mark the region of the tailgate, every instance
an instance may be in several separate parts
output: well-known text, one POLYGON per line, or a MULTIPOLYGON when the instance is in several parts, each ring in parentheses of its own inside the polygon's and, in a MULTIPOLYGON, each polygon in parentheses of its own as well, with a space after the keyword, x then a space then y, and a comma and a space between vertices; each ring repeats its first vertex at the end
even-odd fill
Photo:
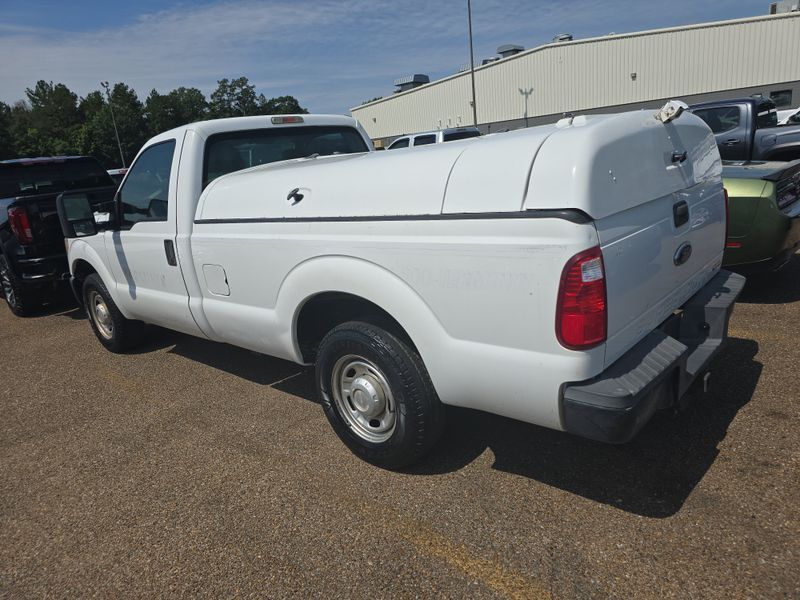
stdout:
POLYGON ((33 236, 33 243, 29 248, 29 252, 36 255, 43 256, 65 253, 63 236, 56 208, 56 198, 59 193, 49 193, 17 198, 12 205, 24 208, 27 213, 33 236))
POLYGON ((557 198, 561 200, 559 207, 579 208, 594 219, 603 253, 607 286, 608 334, 605 362, 608 366, 660 324, 712 278, 721 265, 726 226, 725 203, 721 177, 721 161, 711 130, 698 118, 687 112, 667 125, 654 118, 654 111, 649 110, 604 117, 587 117, 576 126, 572 124, 548 138, 535 161, 526 208, 554 208, 541 203, 557 198))

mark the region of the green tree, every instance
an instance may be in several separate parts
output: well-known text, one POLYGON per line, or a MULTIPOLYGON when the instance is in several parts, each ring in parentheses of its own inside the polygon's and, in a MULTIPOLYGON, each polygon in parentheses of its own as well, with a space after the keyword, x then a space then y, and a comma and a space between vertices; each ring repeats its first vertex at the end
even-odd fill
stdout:
POLYGON ((14 154, 18 157, 34 157, 53 153, 41 150, 45 145, 41 133, 34 126, 32 120, 32 111, 30 106, 24 101, 19 101, 11 107, 9 115, 10 119, 9 132, 14 154))
POLYGON ((78 106, 82 122, 83 123, 95 117, 95 115, 105 110, 107 110, 105 97, 102 92, 96 90, 90 93, 85 97, 81 99, 78 106))
POLYGON ((77 134, 80 127, 81 117, 77 102, 79 98, 64 85, 39 80, 33 88, 26 89, 27 102, 17 103, 11 110, 10 115, 12 122, 9 128, 16 152, 21 156, 74 154, 77 150, 77 134))
POLYGON ((196 88, 189 88, 181 87, 165 95, 159 94, 156 90, 152 90, 146 101, 144 110, 150 133, 154 135, 173 128, 205 118, 208 108, 208 104, 202 92, 196 88))
POLYGON ((218 86, 212 93, 210 97, 210 115, 214 118, 245 116, 260 114, 259 107, 266 101, 262 95, 256 94, 255 86, 249 83, 248 77, 241 77, 231 80, 224 78, 218 81, 218 86))
POLYGON ((260 114, 306 114, 309 112, 300 105, 298 100, 292 96, 287 95, 269 99, 262 103, 259 108, 260 114))
POLYGON ((111 106, 99 92, 93 92, 87 96, 81 104, 87 117, 79 132, 79 146, 82 152, 96 157, 108 168, 122 166, 114 128, 115 119, 125 164, 129 165, 142 145, 149 138, 144 115, 144 108, 133 89, 122 83, 116 83, 110 93, 111 106), (103 101, 102 106, 97 99, 99 93, 99 100, 103 101))
POLYGON ((11 107, 4 103, 0 102, 0 160, 15 158, 15 151, 13 141, 11 137, 11 107))
POLYGON ((175 105, 180 125, 186 124, 207 118, 208 114, 209 106, 208 102, 202 92, 196 88, 180 87, 168 93, 175 105))

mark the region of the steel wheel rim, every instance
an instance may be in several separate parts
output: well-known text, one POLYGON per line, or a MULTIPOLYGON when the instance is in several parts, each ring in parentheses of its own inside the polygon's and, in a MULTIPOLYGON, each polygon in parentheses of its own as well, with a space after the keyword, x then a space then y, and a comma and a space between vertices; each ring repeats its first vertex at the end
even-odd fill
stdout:
POLYGON ((355 435, 363 440, 373 443, 380 443, 390 439, 396 427, 396 405, 387 380, 378 367, 365 358, 355 355, 347 355, 338 359, 333 367, 331 379, 331 389, 336 409, 355 435))
POLYGON ((98 292, 93 290, 89 293, 87 301, 88 311, 93 322, 101 336, 107 340, 111 340, 113 336, 113 322, 107 305, 104 299, 98 292))
POLYGON ((0 264, 0 283, 6 300, 9 305, 14 306, 16 305, 16 299, 7 266, 4 264, 0 264))

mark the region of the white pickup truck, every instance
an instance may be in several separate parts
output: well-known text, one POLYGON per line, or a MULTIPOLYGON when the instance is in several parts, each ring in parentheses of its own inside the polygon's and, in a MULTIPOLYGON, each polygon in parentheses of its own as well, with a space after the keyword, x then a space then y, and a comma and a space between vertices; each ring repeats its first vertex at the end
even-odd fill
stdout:
POLYGON ((726 203, 714 135, 700 119, 671 105, 658 112, 567 118, 555 125, 396 152, 372 152, 367 136, 353 119, 336 116, 251 117, 195 123, 156 136, 143 147, 107 208, 92 192, 63 194, 58 208, 67 242, 73 287, 101 344, 118 353, 137 343, 146 322, 304 364, 314 364, 320 401, 336 433, 359 457, 388 468, 398 468, 419 458, 434 445, 443 428, 445 404, 469 407, 615 444, 633 437, 657 409, 677 406, 690 383, 705 370, 727 335, 728 320, 744 279, 720 269, 726 231, 726 203))

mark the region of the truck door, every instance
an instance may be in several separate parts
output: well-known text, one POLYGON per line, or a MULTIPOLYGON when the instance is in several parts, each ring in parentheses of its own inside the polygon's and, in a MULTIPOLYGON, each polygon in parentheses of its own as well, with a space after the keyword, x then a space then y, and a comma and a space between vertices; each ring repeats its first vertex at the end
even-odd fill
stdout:
POLYGON ((707 108, 698 108, 692 112, 708 124, 715 136, 722 160, 744 161, 749 159, 750 149, 750 129, 746 112, 746 106, 741 104, 733 104, 729 105, 717 106, 707 108))
POLYGON ((132 318, 192 334, 202 335, 192 317, 188 304, 188 295, 175 250, 176 226, 176 197, 178 164, 183 138, 182 134, 179 139, 171 139, 158 142, 143 150, 135 160, 118 192, 120 224, 115 230, 104 232, 106 251, 119 294, 119 302, 132 318))

